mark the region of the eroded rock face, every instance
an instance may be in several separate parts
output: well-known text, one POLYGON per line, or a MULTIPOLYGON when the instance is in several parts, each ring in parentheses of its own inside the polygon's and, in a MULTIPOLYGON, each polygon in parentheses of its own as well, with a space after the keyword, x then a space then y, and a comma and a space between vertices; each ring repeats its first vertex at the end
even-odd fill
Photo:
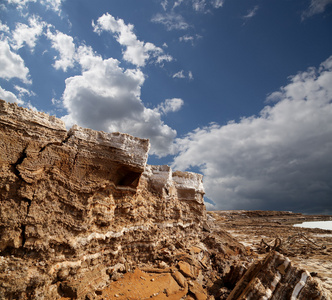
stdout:
POLYGON ((135 262, 153 260, 155 255, 155 250, 178 239, 197 241, 205 218, 205 207, 203 201, 202 177, 200 175, 180 173, 173 177, 171 168, 164 166, 146 166, 150 141, 133 137, 128 134, 99 132, 75 126, 67 132, 64 123, 60 120, 42 113, 38 113, 1 101, 0 106, 0 221, 1 279, 0 294, 4 297, 33 297, 57 298, 59 294, 68 295, 74 294, 79 298, 89 291, 83 279, 80 287, 70 283, 86 277, 95 288, 108 282, 110 278, 106 271, 123 259, 127 269, 135 262))
POLYGON ((310 299, 330 299, 329 293, 321 288, 318 288, 318 284, 310 275, 308 271, 294 267, 288 258, 277 252, 272 251, 266 256, 264 260, 259 261, 251 266, 237 284, 226 300, 257 299, 265 300, 270 299, 297 299, 301 300, 310 299))

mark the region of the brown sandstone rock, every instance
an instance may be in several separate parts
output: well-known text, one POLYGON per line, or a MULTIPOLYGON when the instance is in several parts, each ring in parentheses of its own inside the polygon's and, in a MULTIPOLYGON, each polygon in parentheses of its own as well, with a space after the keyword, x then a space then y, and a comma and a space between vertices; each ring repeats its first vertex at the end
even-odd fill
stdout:
POLYGON ((133 137, 128 134, 99 132, 75 126, 67 132, 61 120, 4 102, 0 101, 0 258, 0 269, 5 270, 0 275, 0 296, 5 298, 34 299, 40 294, 47 299, 55 299, 61 295, 84 299, 84 295, 108 285, 111 275, 107 270, 117 265, 120 260, 125 258, 125 271, 130 271, 137 262, 154 261, 158 250, 179 240, 185 243, 194 243, 199 241, 199 235, 206 216, 201 175, 178 173, 174 177, 171 168, 163 166, 152 167, 146 164, 150 141, 133 137), (13 270, 7 271, 10 265, 16 266, 13 270))
POLYGON ((185 277, 178 271, 174 271, 176 272, 172 273, 173 278, 174 278, 179 285, 180 287, 185 288, 187 284, 185 277))
POLYGON ((191 270, 191 266, 186 262, 182 261, 181 260, 178 264, 179 269, 182 274, 187 277, 191 278, 195 278, 194 274, 192 274, 191 270))

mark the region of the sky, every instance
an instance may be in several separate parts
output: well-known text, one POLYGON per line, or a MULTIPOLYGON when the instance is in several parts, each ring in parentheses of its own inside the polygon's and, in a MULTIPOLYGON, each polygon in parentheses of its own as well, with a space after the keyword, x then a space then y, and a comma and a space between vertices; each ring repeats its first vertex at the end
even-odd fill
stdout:
POLYGON ((73 124, 107 132, 119 131, 150 140, 151 146, 148 164, 157 165, 168 164, 175 170, 199 172, 204 175, 205 201, 208 210, 280 210, 306 213, 332 214, 332 0, 73 0, 0 0, 0 98, 38 111, 42 111, 61 118, 69 129, 73 124))

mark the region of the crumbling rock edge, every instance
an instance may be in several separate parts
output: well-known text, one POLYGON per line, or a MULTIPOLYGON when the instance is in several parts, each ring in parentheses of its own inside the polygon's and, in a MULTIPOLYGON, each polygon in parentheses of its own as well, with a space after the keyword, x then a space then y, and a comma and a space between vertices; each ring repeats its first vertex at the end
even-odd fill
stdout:
POLYGON ((315 293, 318 299, 328 299, 328 292, 320 287, 319 283, 295 267, 283 274, 278 268, 287 260, 278 254, 269 254, 265 261, 269 268, 258 268, 253 262, 257 261, 257 257, 207 217, 203 198, 204 194, 202 175, 188 172, 173 171, 167 166, 147 166, 149 141, 133 137, 127 134, 99 132, 74 125, 68 132, 63 122, 57 118, 0 101, 0 299, 114 299, 138 299, 146 297, 160 299, 243 299, 239 289, 248 291, 245 297, 252 299, 250 295, 260 295, 266 298, 282 299, 291 292, 299 299, 305 299, 309 292, 305 287, 310 282, 310 293, 315 293), (136 282, 143 286, 143 281, 148 283, 143 290, 128 288, 128 284, 136 282), (283 288, 276 288, 282 284, 283 288))

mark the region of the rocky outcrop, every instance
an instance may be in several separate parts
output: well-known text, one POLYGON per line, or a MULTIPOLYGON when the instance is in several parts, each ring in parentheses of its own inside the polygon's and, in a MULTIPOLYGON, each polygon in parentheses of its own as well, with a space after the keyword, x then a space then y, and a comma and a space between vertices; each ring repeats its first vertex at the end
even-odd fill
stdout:
MULTIPOLYGON (((220 228, 212 217, 207 218, 203 197, 202 175, 189 172, 172 171, 168 166, 147 166, 149 141, 133 137, 127 134, 99 132, 74 125, 68 132, 60 119, 0 101, 0 299, 114 299, 139 299, 143 297, 159 299, 227 299, 237 299, 239 290, 244 287, 254 293, 266 296, 280 270, 275 257, 267 269, 261 268, 259 272, 253 263, 258 257, 220 228), (250 278, 264 278, 265 270, 269 275, 266 283, 253 285, 250 278)), ((287 282, 287 290, 297 289, 299 271, 295 268, 293 273, 277 282, 287 282)), ((324 295, 309 279, 311 295, 324 295)), ((280 290, 274 299, 286 299, 280 290)), ((309 295, 309 290, 304 288, 299 295, 309 295)))
POLYGON ((88 292, 87 283, 92 284, 96 288, 107 284, 110 278, 108 271, 121 261, 128 271, 135 262, 153 261, 157 249, 178 240, 195 242, 199 240, 199 234, 206 219, 203 198, 202 176, 194 173, 173 172, 168 166, 146 166, 150 141, 133 137, 128 134, 99 132, 75 126, 67 132, 64 123, 60 120, 42 113, 38 113, 1 101, 0 106, 0 248, 1 252, 0 277, 0 295, 6 298, 43 297, 47 299, 56 298, 59 294, 68 295, 74 294, 81 299, 88 292))
POLYGON ((272 251, 267 255, 265 259, 253 264, 242 277, 238 282, 233 290, 226 300, 240 300, 245 299, 249 300, 260 299, 264 300, 271 299, 289 299, 293 300, 318 299, 330 299, 328 292, 318 287, 319 285, 310 275, 308 271, 294 267, 289 259, 277 252, 272 251))

